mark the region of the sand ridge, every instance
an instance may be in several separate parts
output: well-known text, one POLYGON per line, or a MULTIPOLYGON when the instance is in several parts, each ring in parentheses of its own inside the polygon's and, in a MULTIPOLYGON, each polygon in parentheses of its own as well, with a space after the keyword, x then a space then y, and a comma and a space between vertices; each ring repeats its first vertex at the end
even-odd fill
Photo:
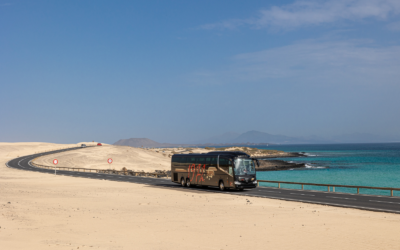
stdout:
MULTIPOLYGON (((301 203, 205 192, 194 189, 170 189, 138 184, 77 178, 30 172, 7 168, 4 163, 10 159, 1 152, 0 157, 0 249, 185 249, 265 249, 269 248, 280 249, 399 249, 398 232, 400 228, 400 215, 301 203)), ((24 149, 8 149, 8 154, 17 154, 23 151, 28 154, 34 153, 37 149, 31 144, 29 148, 21 145, 24 149)), ((0 148, 4 148, 4 144, 0 142, 0 148)), ((43 145, 50 148, 56 145, 43 145)))

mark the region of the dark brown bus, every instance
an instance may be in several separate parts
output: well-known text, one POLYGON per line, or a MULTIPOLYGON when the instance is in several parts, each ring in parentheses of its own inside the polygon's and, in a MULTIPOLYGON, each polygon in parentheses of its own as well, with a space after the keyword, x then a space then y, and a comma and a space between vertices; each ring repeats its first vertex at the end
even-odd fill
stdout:
POLYGON ((224 151, 220 152, 216 151, 205 154, 176 154, 172 156, 171 165, 171 180, 176 183, 179 183, 183 186, 189 187, 193 185, 210 186, 219 187, 220 190, 231 189, 243 190, 245 188, 254 188, 257 186, 256 173, 256 165, 259 162, 255 159, 252 159, 248 154, 241 152, 228 152, 224 151))

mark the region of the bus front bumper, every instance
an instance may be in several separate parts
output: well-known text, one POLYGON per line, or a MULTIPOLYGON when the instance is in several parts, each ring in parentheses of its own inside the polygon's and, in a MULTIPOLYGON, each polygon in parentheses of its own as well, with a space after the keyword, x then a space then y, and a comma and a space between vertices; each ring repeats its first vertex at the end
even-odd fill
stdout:
POLYGON ((236 188, 253 188, 257 187, 257 181, 249 182, 243 182, 235 181, 235 184, 236 188))

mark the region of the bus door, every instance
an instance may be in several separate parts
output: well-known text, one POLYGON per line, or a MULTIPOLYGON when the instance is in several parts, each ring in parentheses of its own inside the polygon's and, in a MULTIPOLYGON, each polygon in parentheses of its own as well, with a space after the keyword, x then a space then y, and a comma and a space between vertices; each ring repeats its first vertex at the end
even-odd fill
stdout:
POLYGON ((220 174, 219 179, 224 181, 225 188, 226 187, 234 187, 234 182, 233 167, 233 163, 232 159, 227 158, 223 157, 220 157, 219 160, 219 166, 220 170, 219 172, 220 174))

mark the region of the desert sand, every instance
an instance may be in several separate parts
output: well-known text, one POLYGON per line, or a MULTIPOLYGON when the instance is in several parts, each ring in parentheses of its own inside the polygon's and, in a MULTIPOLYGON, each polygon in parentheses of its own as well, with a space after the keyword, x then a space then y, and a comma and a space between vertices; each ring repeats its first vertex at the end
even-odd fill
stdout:
POLYGON ((64 152, 45 156, 36 159, 33 163, 49 166, 53 165, 53 160, 56 159, 60 162, 56 165, 59 167, 83 168, 98 169, 111 169, 120 170, 125 167, 130 170, 149 172, 153 172, 156 170, 170 170, 171 159, 167 154, 162 152, 162 150, 150 150, 125 146, 102 145, 104 146, 89 147, 68 152, 64 152), (106 161, 110 158, 114 161, 110 164, 106 161))
POLYGON ((12 144, 0 143, 0 249, 171 249, 314 249, 400 249, 398 234, 400 227, 400 215, 301 203, 214 193, 201 192, 194 189, 168 189, 144 185, 42 174, 6 168, 5 163, 18 155, 27 155, 42 150, 70 146, 39 143, 16 143, 12 144))

